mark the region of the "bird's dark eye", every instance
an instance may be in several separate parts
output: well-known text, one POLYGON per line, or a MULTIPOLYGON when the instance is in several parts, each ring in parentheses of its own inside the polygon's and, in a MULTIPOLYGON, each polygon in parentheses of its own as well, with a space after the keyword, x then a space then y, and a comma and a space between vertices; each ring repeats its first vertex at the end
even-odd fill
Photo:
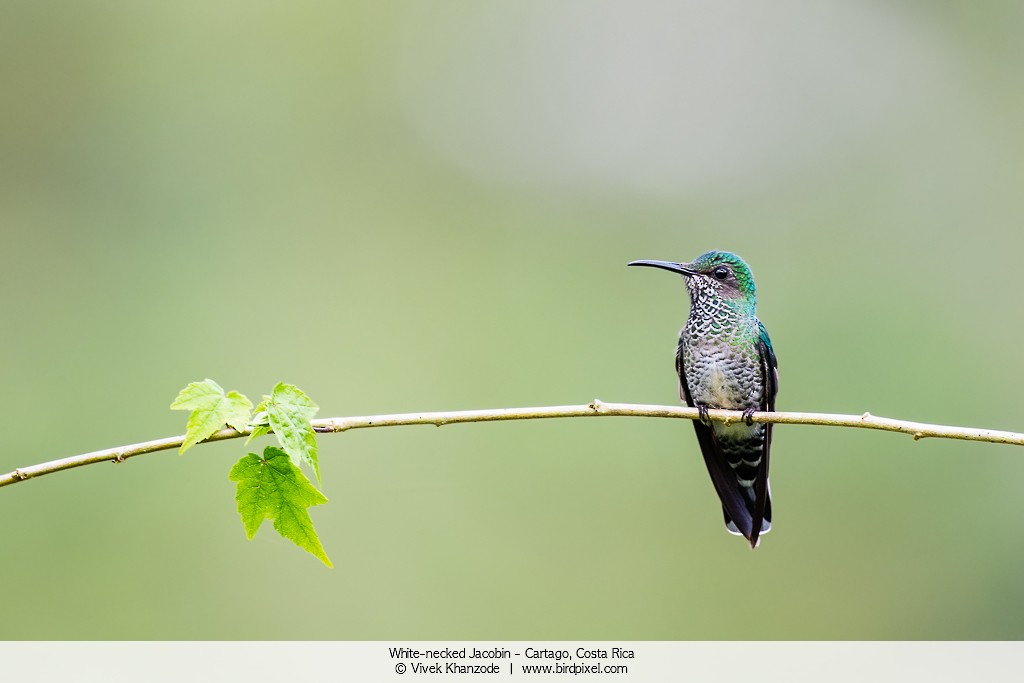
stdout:
POLYGON ((730 272, 728 268, 724 266, 720 266, 715 268, 712 274, 717 279, 721 281, 726 279, 729 275, 730 272))

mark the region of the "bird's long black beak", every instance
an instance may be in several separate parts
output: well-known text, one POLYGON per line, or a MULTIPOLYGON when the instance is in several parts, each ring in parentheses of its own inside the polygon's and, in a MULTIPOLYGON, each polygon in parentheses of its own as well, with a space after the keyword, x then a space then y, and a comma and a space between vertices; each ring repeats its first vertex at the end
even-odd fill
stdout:
POLYGON ((637 260, 626 264, 629 266, 645 266, 659 268, 672 272, 686 276, 690 276, 697 273, 689 267, 689 264, 664 261, 654 260, 637 260))

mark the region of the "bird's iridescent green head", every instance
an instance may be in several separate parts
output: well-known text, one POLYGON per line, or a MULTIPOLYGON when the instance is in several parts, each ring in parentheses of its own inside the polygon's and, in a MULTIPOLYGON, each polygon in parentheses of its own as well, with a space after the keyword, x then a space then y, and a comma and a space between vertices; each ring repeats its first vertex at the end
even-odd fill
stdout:
POLYGON ((749 267, 739 256, 730 252, 718 251, 710 251, 703 254, 689 264, 681 264, 690 268, 695 273, 689 277, 692 282, 696 280, 703 286, 717 290, 718 295, 724 298, 738 298, 749 299, 752 303, 756 298, 756 290, 753 277, 749 267))
POLYGON ((692 262, 686 263, 647 260, 633 261, 629 265, 657 267, 681 274, 686 280, 692 299, 708 296, 741 302, 752 308, 756 302, 756 290, 753 277, 749 267, 739 256, 730 252, 720 251, 710 251, 701 255, 692 262))

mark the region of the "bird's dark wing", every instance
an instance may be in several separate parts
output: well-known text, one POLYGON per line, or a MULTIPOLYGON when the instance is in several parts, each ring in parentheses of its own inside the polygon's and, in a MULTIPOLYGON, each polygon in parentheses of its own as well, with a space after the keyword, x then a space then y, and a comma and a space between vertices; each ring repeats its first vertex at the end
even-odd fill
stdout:
MULTIPOLYGON (((754 486, 755 498, 752 520, 753 535, 749 538, 753 547, 755 546, 764 521, 771 523, 771 504, 768 484, 769 458, 773 425, 767 422, 764 426, 763 449, 754 486)), ((777 360, 769 337, 763 325, 758 321, 758 336, 757 345, 764 390, 760 406, 761 411, 769 412, 774 411, 778 384, 777 360)))
MULTIPOLYGON (((727 523, 731 520, 738 531, 754 545, 757 537, 753 532, 753 516, 744 497, 741 493, 735 472, 730 466, 719 442, 712 429, 697 419, 693 423, 700 448, 713 485, 722 504, 727 523)), ((682 347, 677 348, 676 369, 679 377, 680 397, 691 407, 696 406, 688 387, 682 361, 682 347)), ((760 522, 757 527, 760 533, 760 522)))

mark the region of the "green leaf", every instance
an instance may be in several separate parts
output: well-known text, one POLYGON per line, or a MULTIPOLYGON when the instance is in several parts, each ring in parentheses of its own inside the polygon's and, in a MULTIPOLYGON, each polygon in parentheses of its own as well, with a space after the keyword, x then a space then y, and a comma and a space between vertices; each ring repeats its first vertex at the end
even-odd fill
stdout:
POLYGON ((270 399, 269 396, 264 395, 262 401, 254 409, 248 425, 252 430, 245 443, 247 444, 254 439, 272 432, 267 411, 267 404, 270 399))
POLYGON ((315 433, 310 422, 319 408, 308 396, 294 385, 279 383, 275 387, 271 397, 265 402, 270 424, 285 451, 294 458, 296 462, 305 462, 310 465, 319 483, 321 478, 318 462, 317 445, 315 433))
POLYGON ((326 497, 318 490, 292 461, 288 454, 273 446, 267 446, 262 457, 252 452, 234 464, 229 475, 230 480, 238 482, 236 496, 239 511, 248 538, 252 539, 264 520, 269 518, 274 520, 274 527, 280 535, 314 555, 329 567, 333 566, 323 549, 306 508, 328 502, 326 497))
POLYGON ((261 436, 271 433, 272 431, 269 425, 261 424, 257 424, 252 426, 252 431, 245 442, 247 444, 254 439, 261 436))
POLYGON ((252 407, 251 401, 239 392, 233 390, 226 393, 227 413, 224 422, 240 433, 246 429, 252 407))
POLYGON ((254 414, 257 415, 262 412, 266 412, 268 402, 271 400, 271 396, 263 395, 261 402, 254 408, 254 414))
POLYGON ((169 408, 176 410, 190 410, 185 441, 179 450, 180 454, 220 430, 227 424, 239 432, 243 432, 250 417, 252 405, 248 398, 236 391, 226 393, 217 383, 210 379, 200 382, 193 382, 183 388, 169 408))

